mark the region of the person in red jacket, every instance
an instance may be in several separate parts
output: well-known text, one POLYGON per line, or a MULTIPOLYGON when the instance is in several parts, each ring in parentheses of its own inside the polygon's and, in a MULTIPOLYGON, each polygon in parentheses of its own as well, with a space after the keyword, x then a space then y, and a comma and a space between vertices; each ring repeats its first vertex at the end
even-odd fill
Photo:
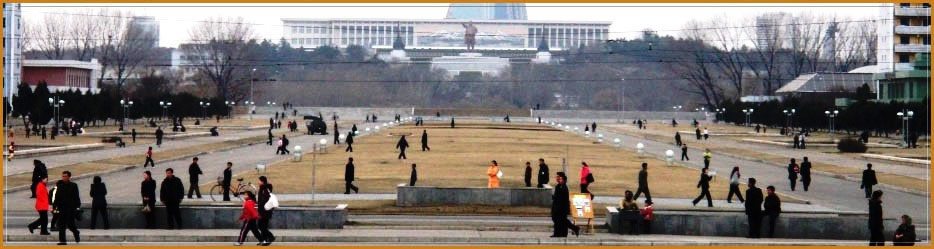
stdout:
POLYGON ((246 239, 248 231, 252 232, 259 242, 257 245, 261 245, 265 244, 265 240, 262 238, 262 234, 259 231, 257 225, 257 221, 260 217, 256 209, 255 196, 251 191, 247 191, 244 200, 242 215, 237 219, 244 222, 243 223, 237 242, 233 244, 240 247, 246 239))
POLYGON ((36 185, 36 189, 37 193, 41 193, 36 196, 35 208, 39 215, 39 218, 35 221, 29 224, 28 227, 30 233, 33 233, 36 228, 40 226, 41 230, 40 235, 50 235, 50 234, 47 228, 48 220, 49 201, 49 197, 46 193, 48 192, 46 186, 48 179, 47 177, 43 177, 40 182, 36 185))
MULTIPOLYGON (((592 183, 592 179, 591 172, 589 166, 586 162, 582 162, 580 177, 580 183, 581 193, 591 193, 589 190, 588 186, 592 183)), ((593 198, 593 195, 591 194, 591 198, 593 198)))
POLYGON ((646 199, 644 208, 640 211, 640 213, 643 217, 644 218, 643 223, 643 228, 642 232, 645 234, 651 234, 651 225, 652 221, 654 218, 654 212, 653 203, 651 200, 647 200, 646 199))

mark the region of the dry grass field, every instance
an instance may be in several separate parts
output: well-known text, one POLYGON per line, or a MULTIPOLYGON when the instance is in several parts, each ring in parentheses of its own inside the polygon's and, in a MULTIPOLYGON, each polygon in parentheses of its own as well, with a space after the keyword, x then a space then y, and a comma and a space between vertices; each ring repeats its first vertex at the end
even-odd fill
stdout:
MULTIPOLYGON (((354 153, 343 152, 347 145, 331 146, 326 153, 305 156, 302 162, 282 162, 269 166, 266 173, 278 193, 309 193, 311 189, 312 161, 317 165, 317 192, 322 193, 342 193, 344 189, 344 167, 348 157, 354 157, 356 179, 355 183, 363 193, 394 193, 397 184, 408 182, 412 162, 418 165, 418 186, 467 187, 486 187, 487 181, 486 170, 492 160, 497 160, 504 175, 501 179, 501 187, 523 187, 524 162, 532 162, 534 184, 538 158, 544 158, 551 171, 551 184, 555 172, 560 171, 562 158, 567 158, 570 191, 579 191, 580 163, 586 160, 597 180, 589 188, 595 195, 622 196, 626 190, 635 190, 637 186, 637 175, 642 161, 636 153, 616 148, 543 126, 532 124, 512 124, 459 121, 455 129, 449 128, 449 123, 428 123, 422 127, 416 127, 409 124, 396 127, 360 138, 354 143, 354 153), (398 160, 395 145, 400 137, 390 134, 414 134, 406 138, 412 147, 407 152, 408 160, 398 160), (431 152, 422 152, 420 148, 420 135, 422 130, 428 130, 431 152)), ((666 166, 663 161, 652 158, 644 158, 649 165, 649 181, 653 195, 657 197, 694 198, 698 193, 696 186, 699 176, 699 170, 676 166, 666 166)), ((719 199, 725 198, 728 190, 728 180, 719 176, 711 184, 712 196, 719 199)), ((246 171, 237 176, 255 180, 257 172, 246 171)), ((203 190, 211 186, 202 185, 203 190)))

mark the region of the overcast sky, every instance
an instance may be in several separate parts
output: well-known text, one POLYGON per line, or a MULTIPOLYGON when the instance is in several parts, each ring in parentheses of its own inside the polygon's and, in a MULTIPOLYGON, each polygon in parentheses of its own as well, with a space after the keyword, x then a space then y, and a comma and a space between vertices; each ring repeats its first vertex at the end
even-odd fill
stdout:
MULTIPOLYGON (((280 18, 381 18, 404 19, 444 19, 448 4, 421 3, 417 4, 220 4, 49 4, 24 3, 22 16, 27 20, 40 20, 43 15, 59 15, 85 8, 114 7, 143 16, 154 16, 160 23, 160 45, 164 47, 174 47, 188 39, 188 30, 205 18, 223 16, 242 16, 247 23, 251 23, 260 37, 277 41, 282 35, 283 28, 280 18)), ((781 11, 791 13, 809 12, 816 15, 825 15, 856 20, 880 19, 880 4, 781 4, 777 3, 761 4, 573 4, 527 4, 528 20, 603 21, 612 21, 610 38, 633 38, 639 36, 639 31, 648 28, 659 31, 659 35, 677 35, 685 23, 693 19, 706 20, 721 16, 744 21, 761 13, 781 11)))

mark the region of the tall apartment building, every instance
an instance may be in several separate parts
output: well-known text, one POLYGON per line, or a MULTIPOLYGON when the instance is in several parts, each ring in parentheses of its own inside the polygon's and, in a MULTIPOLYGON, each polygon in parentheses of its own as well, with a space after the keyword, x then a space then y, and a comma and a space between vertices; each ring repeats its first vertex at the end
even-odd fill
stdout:
POLYGON ((16 94, 16 86, 21 81, 22 65, 22 18, 21 4, 17 3, 3 3, 3 75, 4 97, 10 97, 16 94))
POLYGON ((878 73, 872 77, 876 82, 878 91, 877 99, 886 102, 893 100, 905 102, 920 101, 930 96, 930 41, 931 9, 929 3, 900 3, 898 4, 886 4, 881 8, 881 12, 878 30, 879 46, 877 50, 877 63, 878 73))
POLYGON ((131 21, 130 24, 132 27, 142 32, 141 37, 147 41, 147 42, 151 42, 151 46, 155 48, 159 47, 160 23, 154 17, 150 16, 134 16, 131 21))

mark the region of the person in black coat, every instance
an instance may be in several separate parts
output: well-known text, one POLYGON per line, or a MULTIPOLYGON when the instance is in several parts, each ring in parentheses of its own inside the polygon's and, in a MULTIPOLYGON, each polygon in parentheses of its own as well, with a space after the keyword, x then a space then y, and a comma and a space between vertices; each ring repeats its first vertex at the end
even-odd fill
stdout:
POLYGON ((811 183, 811 171, 812 165, 810 161, 809 163, 808 157, 803 157, 803 161, 800 166, 800 176, 804 191, 808 191, 810 183, 811 183))
POLYGON ((570 213, 570 202, 568 188, 566 184, 567 177, 563 172, 557 172, 556 179, 557 183, 554 190, 553 199, 551 210, 551 215, 554 225, 554 231, 552 237, 567 237, 567 230, 570 228, 576 236, 579 236, 579 227, 571 223, 567 218, 570 213))
POLYGON ((268 246, 276 239, 273 233, 269 229, 269 223, 273 215, 273 210, 268 210, 264 207, 270 199, 272 194, 273 186, 269 183, 266 176, 259 176, 259 184, 260 184, 257 195, 257 208, 260 218, 257 224, 258 229, 261 233, 261 237, 265 239, 265 241, 261 241, 259 245, 264 246, 268 246))
POLYGON ((358 128, 357 130, 356 124, 353 124, 351 130, 350 136, 347 137, 350 137, 355 136, 357 132, 358 128))
POLYGON ((901 223, 894 233, 893 240, 893 245, 898 246, 913 246, 915 242, 916 238, 915 227, 912 223, 911 217, 907 215, 901 215, 901 223))
POLYGON ((881 198, 883 194, 882 190, 877 190, 871 193, 871 198, 869 201, 869 217, 868 224, 870 232, 870 246, 885 246, 883 231, 884 231, 883 220, 883 215, 882 200, 881 198))
POLYGON ((596 133, 597 125, 594 121, 591 125, 591 131, 592 133, 596 133))
POLYGON ((193 193, 196 193, 197 198, 201 199, 202 197, 199 186, 199 175, 203 174, 198 164, 198 157, 194 157, 193 160, 188 169, 190 182, 188 194, 188 198, 192 200, 193 193))
POLYGON ((156 186, 156 182, 152 179, 150 171, 144 171, 144 179, 141 184, 141 194, 142 204, 149 207, 150 212, 144 213, 146 222, 146 228, 151 229, 155 228, 154 212, 156 197, 155 198, 156 186))
POLYGON ((676 143, 676 146, 681 146, 682 144, 682 139, 679 132, 676 132, 676 134, 674 138, 676 143))
POLYGON ((703 168, 700 177, 700 179, 696 187, 701 189, 700 195, 691 202, 695 205, 699 202, 705 197, 707 197, 708 207, 713 207, 712 202, 711 195, 709 191, 709 182, 711 178, 708 174, 708 168, 703 168))
POLYGON ((354 135, 352 130, 351 132, 349 132, 347 137, 345 141, 347 145, 345 152, 353 152, 352 143, 353 145, 354 139, 354 135))
POLYGON ((405 149, 410 146, 409 145, 406 140, 404 135, 402 135, 396 146, 396 148, 400 149, 400 154, 399 154, 397 159, 407 159, 405 152, 405 149))
POLYGON ((412 166, 412 170, 411 172, 409 186, 415 186, 416 182, 418 178, 417 177, 416 164, 413 163, 412 166))
POLYGON ((33 160, 34 168, 32 173, 31 196, 30 198, 36 198, 36 186, 43 181, 42 179, 48 178, 48 172, 45 164, 38 160, 33 160))
POLYGON ((223 201, 230 201, 230 190, 232 178, 232 166, 233 166, 232 162, 228 162, 227 161, 225 170, 223 172, 223 178, 221 184, 224 191, 223 192, 223 201))
POLYGON ((353 158, 349 156, 348 161, 348 162, 345 166, 345 190, 344 194, 349 194, 351 189, 356 193, 360 192, 359 191, 358 187, 355 186, 351 183, 354 181, 355 175, 354 173, 355 169, 353 162, 353 158))
POLYGON ((549 183, 549 169, 547 164, 545 164, 544 159, 540 158, 539 161, 538 179, 537 184, 537 188, 543 188, 544 186, 545 185, 549 183))
POLYGON ((532 168, 531 167, 530 162, 527 161, 525 164, 526 166, 524 176, 524 180, 526 187, 531 187, 532 172, 532 168))
POLYGON ((695 129, 696 138, 697 140, 701 140, 702 139, 701 130, 698 128, 695 129))
POLYGON ((793 137, 793 148, 795 148, 796 149, 801 147, 800 145, 800 141, 799 136, 795 134, 796 135, 792 135, 793 137))
POLYGON ((131 130, 131 132, 132 142, 135 143, 136 141, 137 133, 135 128, 131 130))
POLYGON ((870 198, 870 196, 873 192, 872 187, 878 183, 875 172, 872 168, 872 163, 867 164, 867 169, 862 172, 862 179, 860 187, 862 189, 864 189, 865 194, 865 198, 870 198))
POLYGON ((185 194, 184 190, 184 186, 179 178, 174 176, 174 170, 171 168, 167 168, 165 172, 166 176, 161 185, 160 191, 160 198, 166 207, 167 223, 169 229, 175 229, 177 223, 177 228, 181 230, 182 224, 182 220, 180 214, 179 206, 183 199, 185 194))
POLYGON ((66 245, 66 228, 72 232, 76 243, 80 242, 79 232, 75 223, 77 212, 81 204, 78 186, 74 182, 70 182, 71 172, 66 170, 62 174, 62 185, 57 187, 54 203, 59 212, 58 222, 59 236, 59 241, 58 245, 66 245))
POLYGON ((157 129, 155 132, 156 139, 156 143, 158 147, 161 147, 162 142, 164 134, 164 133, 161 128, 161 126, 157 128, 157 129))
POLYGON ((790 159, 790 163, 787 167, 788 179, 790 183, 790 187, 791 191, 795 191, 796 184, 798 176, 798 172, 800 169, 798 165, 796 163, 794 158, 790 159))
POLYGON ((335 119, 334 124, 334 138, 333 143, 336 144, 340 144, 339 133, 340 135, 336 121, 335 119))
POLYGON ((455 122, 453 117, 452 116, 450 126, 451 128, 455 128, 455 122))
POLYGON ((105 230, 110 228, 109 223, 107 212, 107 205, 106 196, 107 192, 106 185, 102 182, 102 178, 99 176, 94 176, 93 181, 90 188, 90 195, 92 198, 92 208, 90 229, 94 230, 96 226, 96 222, 98 214, 100 214, 103 221, 105 230))
POLYGON ((647 163, 643 162, 641 166, 642 166, 642 170, 639 172, 638 181, 638 188, 635 194, 633 200, 638 199, 639 196, 643 193, 645 193, 646 199, 648 201, 652 201, 648 185, 647 174, 647 163))
POLYGON ((430 151, 430 147, 428 145, 428 135, 426 130, 423 130, 423 132, 421 138, 421 143, 422 151, 430 151))
POLYGON ((681 160, 683 161, 688 160, 688 161, 690 160, 688 156, 688 148, 686 144, 687 143, 682 143, 681 146, 681 160))
POLYGON ((767 195, 764 202, 764 215, 767 215, 769 219, 769 238, 774 238, 775 225, 779 216, 781 212, 781 201, 779 197, 775 194, 775 190, 774 186, 767 186, 767 195))
POLYGON ((274 136, 272 132, 272 128, 269 128, 267 134, 267 145, 271 145, 273 144, 273 140, 274 136))
POLYGON ((763 201, 763 197, 761 189, 760 189, 755 186, 756 182, 756 178, 748 178, 748 188, 746 191, 745 212, 747 216, 749 228, 748 238, 760 238, 761 234, 762 209, 761 208, 763 201))

